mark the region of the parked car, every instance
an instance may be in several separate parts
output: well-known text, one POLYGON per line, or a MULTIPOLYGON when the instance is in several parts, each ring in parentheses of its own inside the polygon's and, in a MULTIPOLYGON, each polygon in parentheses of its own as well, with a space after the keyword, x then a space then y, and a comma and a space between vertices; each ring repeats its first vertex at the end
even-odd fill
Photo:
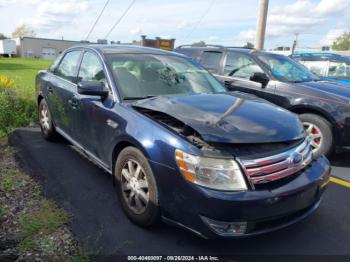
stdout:
POLYGON ((174 51, 190 56, 199 62, 219 79, 229 89, 253 94, 298 114, 311 140, 311 145, 316 156, 323 154, 330 155, 336 147, 350 147, 350 89, 342 85, 322 80, 312 73, 305 67, 296 62, 292 59, 283 55, 243 48, 235 48, 216 46, 199 47, 181 46, 174 51))
POLYGON ((219 236, 230 237, 252 235, 278 229, 298 221, 312 213, 319 205, 322 194, 329 179, 330 165, 324 156, 314 157, 302 125, 296 115, 261 99, 238 93, 230 93, 209 73, 198 64, 179 54, 155 49, 125 46, 91 45, 67 49, 46 71, 39 72, 36 78, 38 93, 39 116, 42 133, 47 140, 53 140, 60 134, 72 143, 96 163, 113 176, 122 207, 129 218, 139 226, 152 226, 161 218, 166 222, 185 228, 205 238, 219 236))
POLYGON ((350 58, 348 57, 332 53, 302 53, 296 54, 290 57, 307 67, 311 71, 322 79, 329 80, 341 83, 341 84, 350 85, 350 58))

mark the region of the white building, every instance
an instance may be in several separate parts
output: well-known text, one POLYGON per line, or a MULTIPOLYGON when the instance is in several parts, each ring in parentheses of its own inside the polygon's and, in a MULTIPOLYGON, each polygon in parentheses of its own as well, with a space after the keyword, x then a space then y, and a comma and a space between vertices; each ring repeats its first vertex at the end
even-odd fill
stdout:
POLYGON ((21 57, 28 57, 48 59, 55 59, 61 52, 70 47, 77 45, 86 44, 90 44, 89 42, 79 41, 60 40, 56 39, 51 39, 31 37, 20 37, 13 39, 16 41, 17 51, 17 55, 21 57))

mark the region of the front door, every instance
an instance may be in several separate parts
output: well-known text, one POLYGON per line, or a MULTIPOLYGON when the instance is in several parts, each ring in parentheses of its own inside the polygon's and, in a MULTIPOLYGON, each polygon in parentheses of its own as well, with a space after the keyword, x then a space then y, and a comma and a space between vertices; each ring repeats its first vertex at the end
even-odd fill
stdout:
MULTIPOLYGON (((75 111, 75 131, 77 139, 84 148, 104 163, 108 163, 103 145, 110 143, 109 139, 112 139, 117 124, 110 119, 114 115, 111 111, 114 105, 112 93, 106 98, 102 100, 100 96, 83 95, 76 92, 73 97, 74 99, 78 101, 78 106, 75 111)), ((106 78, 106 72, 102 62, 96 54, 87 50, 83 56, 78 75, 78 83, 81 81, 99 81, 104 83, 109 88, 108 82, 106 78)))
POLYGON ((219 80, 224 83, 228 90, 233 91, 238 91, 253 94, 264 99, 268 99, 270 94, 271 96, 275 90, 275 85, 273 81, 270 81, 267 86, 262 86, 262 84, 250 80, 250 77, 255 73, 265 73, 262 69, 252 58, 247 55, 233 51, 229 51, 226 56, 224 68, 223 75, 215 75, 219 80))

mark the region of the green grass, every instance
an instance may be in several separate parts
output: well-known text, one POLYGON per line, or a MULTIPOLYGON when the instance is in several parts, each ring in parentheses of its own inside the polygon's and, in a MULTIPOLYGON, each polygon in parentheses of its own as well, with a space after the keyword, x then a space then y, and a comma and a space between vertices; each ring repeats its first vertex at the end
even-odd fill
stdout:
POLYGON ((68 213, 64 210, 58 207, 54 202, 50 201, 45 201, 38 209, 22 215, 20 218, 20 231, 23 235, 23 239, 19 245, 20 250, 24 251, 29 249, 33 247, 36 243, 36 239, 40 234, 40 239, 54 232, 61 226, 69 221, 69 217, 68 213))
POLYGON ((35 76, 39 70, 47 69, 52 62, 51 60, 36 59, 16 58, 0 58, 0 75, 5 75, 10 78, 14 80, 20 92, 20 96, 27 99, 34 100, 35 94, 35 76))
POLYGON ((11 176, 7 176, 3 178, 0 184, 0 189, 5 192, 7 192, 12 191, 15 187, 16 186, 15 181, 11 176))
POLYGON ((7 209, 3 208, 5 207, 0 207, 0 224, 1 222, 7 213, 7 209))
POLYGON ((35 77, 39 70, 47 69, 51 62, 50 60, 34 59, 12 58, 0 58, 0 137, 5 135, 12 131, 16 128, 21 126, 25 126, 32 122, 37 121, 37 110, 35 96, 35 77))

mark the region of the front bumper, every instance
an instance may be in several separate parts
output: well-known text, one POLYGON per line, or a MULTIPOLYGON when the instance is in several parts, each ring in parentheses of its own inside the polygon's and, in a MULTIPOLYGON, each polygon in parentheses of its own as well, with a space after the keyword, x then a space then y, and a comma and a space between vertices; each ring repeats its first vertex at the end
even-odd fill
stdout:
POLYGON ((219 236, 232 237, 254 235, 276 230, 294 223, 306 217, 316 210, 321 200, 322 194, 329 180, 330 168, 328 160, 322 156, 313 162, 293 179, 285 184, 270 190, 253 190, 242 192, 229 192, 217 191, 208 189, 187 183, 179 187, 174 182, 172 189, 168 188, 166 194, 168 199, 166 203, 170 203, 165 209, 163 213, 165 221, 174 224, 184 227, 206 238, 211 238, 219 236), (242 234, 221 234, 215 231, 203 218, 207 218, 212 221, 246 223, 246 231, 242 234))

